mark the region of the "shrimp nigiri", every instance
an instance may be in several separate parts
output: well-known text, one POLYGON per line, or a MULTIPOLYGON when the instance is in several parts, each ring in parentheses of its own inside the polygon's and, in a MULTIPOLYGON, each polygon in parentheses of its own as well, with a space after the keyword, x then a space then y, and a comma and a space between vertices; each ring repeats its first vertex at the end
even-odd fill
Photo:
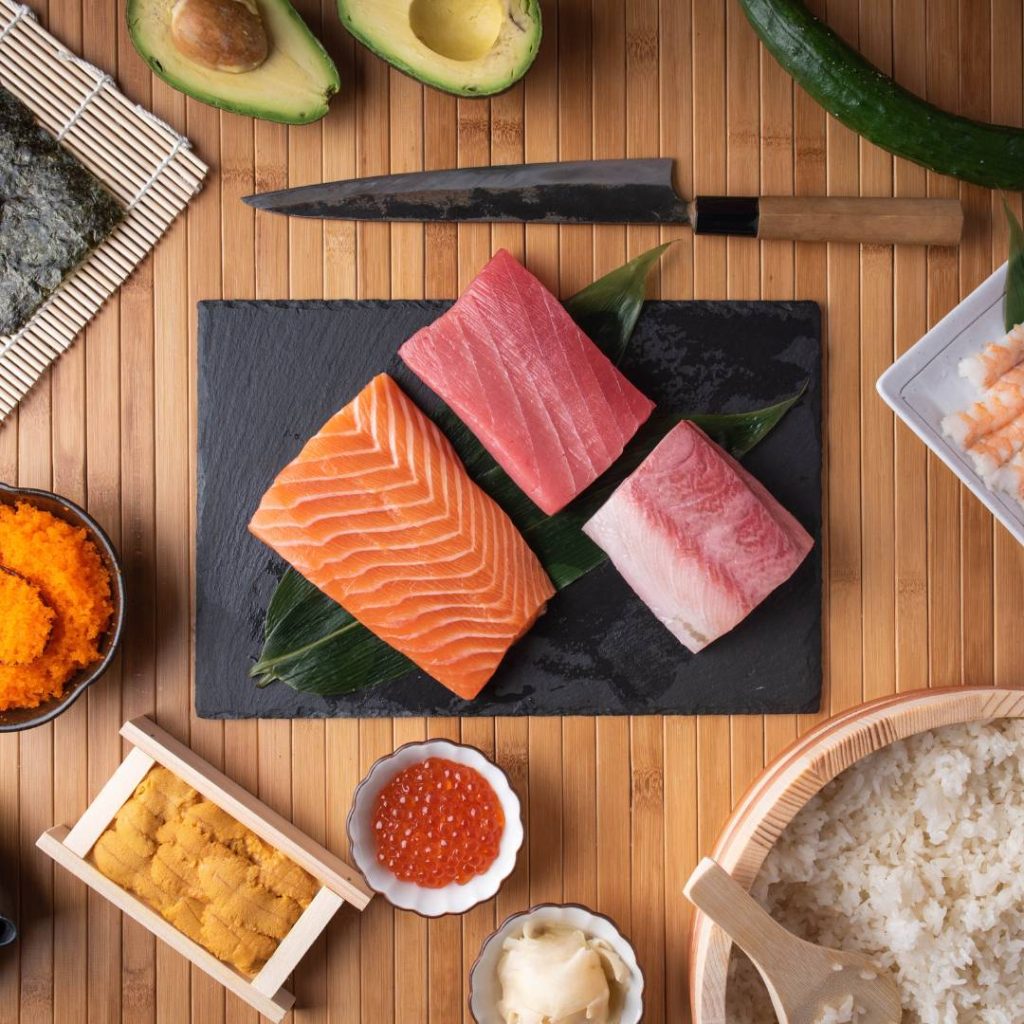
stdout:
POLYGON ((1024 366, 1018 365, 1005 374, 984 394, 982 398, 967 410, 946 416, 942 421, 942 430, 964 449, 971 447, 981 438, 1006 425, 1024 413, 1024 366))
POLYGON ((980 389, 989 388, 998 381, 1000 377, 1024 360, 1024 325, 1016 325, 1002 338, 989 344, 980 352, 961 360, 958 368, 960 376, 965 378, 980 389))
POLYGON ((1020 504, 1024 506, 1024 452, 1020 452, 1009 462, 993 474, 989 482, 993 489, 1003 492, 1015 498, 1020 504))
POLYGON ((983 478, 987 479, 1016 454, 1024 449, 1024 415, 1020 415, 1009 423, 987 435, 980 438, 966 450, 971 457, 976 470, 983 478))

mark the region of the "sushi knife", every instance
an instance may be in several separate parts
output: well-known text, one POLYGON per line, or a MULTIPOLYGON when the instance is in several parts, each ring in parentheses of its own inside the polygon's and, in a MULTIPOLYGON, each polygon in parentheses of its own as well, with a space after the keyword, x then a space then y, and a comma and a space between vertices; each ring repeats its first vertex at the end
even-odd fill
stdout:
POLYGON ((244 202, 258 209, 296 216, 345 220, 653 224, 690 224, 695 233, 795 240, 954 245, 960 241, 963 217, 960 200, 931 198, 785 196, 747 197, 699 196, 687 202, 673 187, 673 160, 665 158, 584 161, 469 168, 371 177, 297 187, 246 196, 244 202))

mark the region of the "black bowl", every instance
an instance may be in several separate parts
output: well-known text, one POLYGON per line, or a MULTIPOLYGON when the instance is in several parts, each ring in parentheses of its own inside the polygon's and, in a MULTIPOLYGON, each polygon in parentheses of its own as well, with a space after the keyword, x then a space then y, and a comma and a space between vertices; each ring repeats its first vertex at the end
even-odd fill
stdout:
POLYGON ((18 934, 13 907, 13 903, 0 881, 0 948, 12 944, 16 939, 18 934))
POLYGON ((121 641, 125 612, 125 594, 123 572, 118 555, 105 532, 83 509, 66 499, 50 492, 26 488, 17 488, 0 482, 0 503, 8 505, 24 502, 65 521, 74 526, 84 528, 95 546, 110 576, 113 611, 109 626, 100 644, 100 660, 81 670, 68 681, 62 694, 34 708, 0 711, 0 732, 12 732, 34 727, 52 720, 70 707, 87 688, 103 675, 114 657, 121 641))

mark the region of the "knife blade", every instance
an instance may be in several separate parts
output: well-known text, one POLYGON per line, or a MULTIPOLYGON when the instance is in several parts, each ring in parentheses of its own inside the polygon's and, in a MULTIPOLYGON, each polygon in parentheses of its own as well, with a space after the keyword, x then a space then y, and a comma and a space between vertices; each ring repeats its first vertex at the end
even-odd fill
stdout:
POLYGON ((772 238, 887 243, 957 244, 963 224, 959 200, 858 197, 731 197, 699 196, 689 202, 678 194, 673 184, 673 161, 668 158, 581 161, 468 168, 380 176, 309 185, 246 196, 243 201, 256 209, 296 216, 330 219, 389 221, 513 222, 561 224, 690 224, 696 233, 772 238))

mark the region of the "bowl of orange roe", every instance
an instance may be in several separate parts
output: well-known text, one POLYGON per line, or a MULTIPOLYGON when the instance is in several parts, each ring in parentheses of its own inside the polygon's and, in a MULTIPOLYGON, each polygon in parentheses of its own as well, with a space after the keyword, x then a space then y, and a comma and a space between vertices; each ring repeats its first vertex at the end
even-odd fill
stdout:
POLYGON ((409 743, 377 761, 356 790, 347 825, 352 857, 370 886, 395 906, 429 917, 461 913, 494 896, 514 868, 523 840, 520 803, 504 771, 475 747, 439 740, 409 743))
POLYGON ((66 710, 107 669, 118 648, 122 632, 125 598, 122 572, 116 551, 98 523, 76 504, 50 492, 0 484, 0 658, 0 732, 23 730, 48 722, 66 710))

